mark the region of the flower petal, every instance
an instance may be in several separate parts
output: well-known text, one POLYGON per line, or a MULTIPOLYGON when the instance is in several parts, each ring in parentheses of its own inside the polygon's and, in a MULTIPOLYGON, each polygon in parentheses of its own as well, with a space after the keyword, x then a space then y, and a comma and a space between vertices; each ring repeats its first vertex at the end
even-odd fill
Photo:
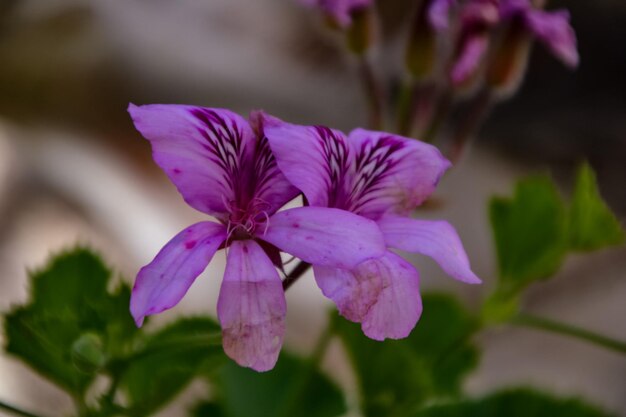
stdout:
POLYGON ((416 140, 387 133, 356 129, 350 133, 348 140, 355 159, 349 170, 347 185, 349 192, 349 210, 366 217, 376 220, 386 213, 407 214, 429 197, 435 189, 442 175, 452 165, 441 154, 436 147, 416 140))
POLYGON ((472 284, 482 283, 480 279, 471 271, 469 261, 460 239, 454 228, 447 221, 429 221, 389 216, 381 219, 378 223, 384 234, 387 246, 410 252, 420 253, 434 259, 446 273, 458 280, 472 284))
POLYGON ((341 314, 348 319, 362 324, 363 332, 369 337, 376 340, 383 340, 387 338, 398 339, 407 337, 419 319, 422 309, 419 287, 419 274, 413 266, 397 255, 387 251, 382 257, 365 261, 350 271, 314 266, 315 279, 325 295, 335 302, 341 314))
POLYGON ((455 85, 461 84, 471 78, 476 72, 480 65, 483 58, 486 54, 488 46, 489 37, 487 32, 482 31, 469 34, 463 37, 458 54, 450 72, 450 78, 455 85))
POLYGON ((538 10, 529 10, 526 14, 526 23, 535 36, 549 48, 555 56, 559 59, 566 65, 572 68, 577 67, 579 62, 579 55, 577 49, 577 42, 575 33, 569 22, 569 13, 564 10, 549 12, 538 10))
POLYGON ((284 337, 285 328, 286 303, 281 280, 271 261, 256 242, 249 240, 233 242, 229 250, 225 274, 221 287, 217 307, 219 320, 222 328, 223 346, 226 354, 242 366, 249 367, 257 371, 266 371, 272 369, 277 361, 284 337))
POLYGON ((349 164, 349 152, 346 138, 341 132, 320 126, 299 126, 283 122, 279 119, 267 117, 264 124, 264 132, 269 142, 278 164, 281 170, 292 184, 302 191, 311 205, 324 207, 335 206, 334 197, 342 186, 343 180, 349 164))
POLYGON ((299 258, 314 265, 330 266, 350 269, 367 259, 380 256, 386 251, 382 235, 375 222, 349 212, 339 209, 316 207, 301 207, 278 212, 270 218, 269 225, 264 233, 260 233, 258 237, 299 258))
POLYGON ((427 13, 428 13, 428 21, 433 30, 439 32, 443 32, 449 29, 450 23, 450 17, 451 9, 455 4, 455 0, 432 0, 430 3, 427 13))
POLYGON ((159 313, 176 305, 183 297, 196 278, 206 267, 226 237, 226 230, 222 225, 211 222, 202 222, 193 225, 182 231, 163 247, 152 262, 142 268, 138 274, 132 292, 130 303, 130 309, 137 325, 141 326, 145 316, 159 313))
POLYGON ((222 217, 228 212, 228 203, 238 199, 242 189, 243 167, 251 166, 257 140, 247 121, 240 116, 227 110, 178 105, 157 105, 135 106, 131 104, 128 109, 138 130, 151 142, 154 159, 176 186, 189 205, 203 212, 222 217))

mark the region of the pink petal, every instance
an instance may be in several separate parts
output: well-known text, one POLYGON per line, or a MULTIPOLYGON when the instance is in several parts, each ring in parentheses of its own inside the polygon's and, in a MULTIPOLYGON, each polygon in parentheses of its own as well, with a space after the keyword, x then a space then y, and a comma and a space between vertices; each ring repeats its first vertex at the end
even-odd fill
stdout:
POLYGON ((351 271, 315 266, 314 271, 317 283, 325 295, 335 302, 341 314, 348 319, 362 324, 363 332, 369 337, 376 340, 383 340, 387 338, 396 339, 407 337, 419 319, 422 309, 419 287, 419 275, 414 267, 393 252, 387 252, 382 257, 365 261, 351 271))
POLYGON ((247 121, 240 116, 227 110, 178 105, 157 105, 135 106, 131 104, 128 109, 138 130, 149 140, 152 146, 154 159, 176 186, 188 204, 200 211, 220 217, 225 215, 228 209, 225 204, 236 200, 239 191, 242 167, 251 166, 257 140, 247 121))
POLYGON ((346 139, 342 132, 319 126, 299 126, 283 122, 275 118, 266 118, 264 127, 264 131, 281 170, 292 184, 302 191, 311 205, 324 207, 333 206, 335 202, 333 197, 342 186, 345 173, 349 164, 349 152, 346 139))
POLYGON ((370 258, 381 256, 385 251, 384 239, 375 222, 349 212, 339 209, 315 207, 300 207, 279 212, 271 217, 266 231, 259 232, 259 238, 271 243, 280 249, 314 265, 329 266, 349 269, 370 258))
POLYGON ((451 7, 455 4, 455 0, 432 0, 429 6, 428 11, 428 21, 430 25, 435 31, 440 32, 446 31, 449 27, 450 23, 450 19, 451 7))
POLYGON ((574 68, 578 66, 579 61, 579 57, 577 49, 577 42, 575 33, 569 22, 569 13, 564 10, 552 12, 547 12, 539 10, 529 10, 526 15, 526 21, 528 26, 538 39, 544 43, 552 52, 553 54, 569 67, 574 68))
POLYGON ((277 361, 284 337, 285 328, 286 303, 281 280, 271 261, 256 242, 250 240, 233 242, 229 250, 224 278, 221 287, 217 307, 219 320, 222 328, 223 346, 226 354, 240 365, 262 372, 272 369, 277 361))
POLYGON ((222 225, 211 222, 202 222, 193 225, 184 230, 167 243, 151 263, 143 267, 138 273, 132 293, 130 303, 130 309, 137 325, 141 326, 145 316, 156 314, 173 307, 180 301, 199 274, 204 270, 226 237, 226 230, 222 225))
POLYGON ((384 234, 387 246, 410 252, 419 253, 433 258, 447 274, 458 280, 472 284, 482 283, 480 279, 471 271, 469 261, 460 239, 454 228, 447 221, 429 221, 390 216, 381 219, 378 223, 384 234))
POLYGON ((453 66, 450 75, 452 82, 457 85, 461 84, 473 76, 476 72, 480 65, 482 60, 486 53, 489 40, 487 32, 482 32, 469 34, 464 38, 460 48, 459 53, 453 66))
POLYGON ((436 147, 416 140, 387 133, 356 129, 350 133, 348 140, 354 156, 346 182, 350 195, 350 211, 375 220, 388 212, 406 215, 419 205, 433 193, 441 177, 451 164, 444 158, 436 147))

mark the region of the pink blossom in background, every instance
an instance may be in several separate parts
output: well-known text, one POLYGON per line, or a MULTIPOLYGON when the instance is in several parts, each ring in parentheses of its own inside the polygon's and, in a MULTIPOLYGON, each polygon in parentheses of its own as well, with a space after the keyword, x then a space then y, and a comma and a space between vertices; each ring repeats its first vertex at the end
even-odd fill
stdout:
POLYGON ((577 67, 579 60, 579 55, 577 49, 577 42, 575 33, 569 22, 570 19, 569 12, 565 10, 549 11, 534 8, 532 4, 526 0, 502 0, 500 10, 503 19, 507 21, 513 21, 518 20, 528 32, 542 43, 559 59, 566 65, 571 68, 577 67))

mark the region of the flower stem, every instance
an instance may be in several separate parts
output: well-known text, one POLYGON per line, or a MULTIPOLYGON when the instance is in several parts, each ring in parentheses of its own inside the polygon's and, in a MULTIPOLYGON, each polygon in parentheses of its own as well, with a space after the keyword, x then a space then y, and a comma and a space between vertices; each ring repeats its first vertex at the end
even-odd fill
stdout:
POLYGON ((483 89, 476 97, 472 103, 466 115, 456 128, 451 139, 451 145, 448 157, 454 165, 460 158, 466 145, 479 128, 490 112, 493 104, 493 97, 491 93, 488 89, 483 89))
POLYGON ((300 261, 296 266, 285 278, 282 282, 284 292, 295 283, 311 266, 308 262, 300 261))
POLYGON ((383 115, 382 106, 383 95, 381 86, 377 81, 370 63, 364 55, 360 55, 358 58, 358 70, 366 97, 369 115, 368 120, 369 128, 376 130, 382 129, 382 119, 383 115))
POLYGON ((579 339, 605 348, 619 353, 626 354, 626 342, 610 338, 600 334, 571 325, 536 316, 525 314, 519 314, 509 321, 510 324, 538 329, 555 333, 579 339))
POLYGON ((2 401, 0 401, 0 410, 3 410, 17 416, 28 417, 43 417, 41 416, 21 409, 6 403, 2 401))

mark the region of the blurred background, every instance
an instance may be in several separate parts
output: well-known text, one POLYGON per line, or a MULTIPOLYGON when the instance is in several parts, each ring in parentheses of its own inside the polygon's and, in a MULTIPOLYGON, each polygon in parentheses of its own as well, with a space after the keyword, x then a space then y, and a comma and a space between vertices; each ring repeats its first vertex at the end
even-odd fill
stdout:
MULTIPOLYGON (((139 267, 147 263, 173 235, 203 216, 188 207, 152 161, 149 146, 134 129, 126 111, 128 103, 181 103, 230 108, 244 115, 258 107, 291 122, 325 124, 346 130, 365 124, 363 100, 353 65, 314 14, 291 0, 104 0, 0 0, 0 311, 27 300, 26 271, 42 264, 49 254, 80 242, 100 251, 122 279, 132 281, 139 267)), ((494 280, 496 265, 487 216, 487 199, 494 194, 510 195, 516 178, 531 172, 550 172, 569 194, 576 164, 587 159, 596 170, 603 195, 622 221, 626 216, 626 5, 622 0, 550 0, 549 8, 568 7, 578 36, 581 65, 576 72, 567 71, 541 48, 534 48, 526 80, 518 96, 497 108, 475 140, 473 148, 444 179, 436 196, 446 204, 440 212, 425 215, 449 220, 458 228, 474 268, 486 285, 470 288, 451 281, 429 259, 414 257, 421 270, 423 288, 457 292, 474 309, 494 280)), ((471 395, 510 385, 533 384, 560 394, 582 395, 616 413, 626 416, 626 363, 622 356, 587 344, 529 330, 500 328, 482 335, 480 343, 484 350, 482 365, 465 387, 471 395)), ((528 311, 583 326, 616 338, 626 339, 626 249, 618 248, 569 259, 555 280, 535 287, 524 302, 528 311)), ((71 400, 10 357, 0 357, 0 397, 36 410, 70 411, 71 400)), ((330 305, 308 275, 289 291, 287 344, 301 353, 310 350, 330 305)), ((400 80, 403 44, 410 0, 386 0, 380 2, 383 42, 371 56, 380 76, 392 84, 400 80)), ((225 258, 220 253, 178 307, 159 316, 152 324, 168 321, 177 315, 198 312, 213 314, 225 258)), ((352 384, 338 346, 334 346, 325 366, 341 384, 352 384)), ((176 415, 176 403, 161 415, 176 415)))

